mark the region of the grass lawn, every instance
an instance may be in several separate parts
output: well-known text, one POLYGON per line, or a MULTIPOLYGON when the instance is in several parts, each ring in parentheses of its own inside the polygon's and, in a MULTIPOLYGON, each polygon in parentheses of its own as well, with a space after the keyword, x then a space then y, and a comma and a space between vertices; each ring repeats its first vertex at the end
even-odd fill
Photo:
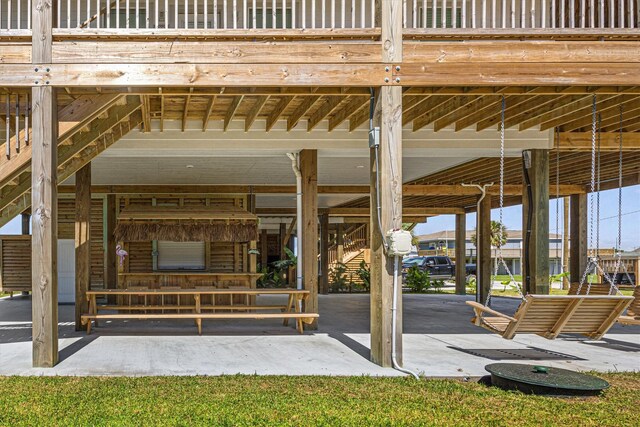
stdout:
POLYGON ((253 376, 199 377, 97 378, 59 377, 0 377, 0 425, 14 426, 55 425, 137 425, 294 426, 317 425, 332 426, 429 425, 476 426, 632 426, 637 425, 640 402, 640 373, 601 374, 613 386, 599 398, 577 399, 557 399, 531 396, 489 388, 476 383, 465 383, 449 380, 414 380, 406 378, 267 377, 253 376))

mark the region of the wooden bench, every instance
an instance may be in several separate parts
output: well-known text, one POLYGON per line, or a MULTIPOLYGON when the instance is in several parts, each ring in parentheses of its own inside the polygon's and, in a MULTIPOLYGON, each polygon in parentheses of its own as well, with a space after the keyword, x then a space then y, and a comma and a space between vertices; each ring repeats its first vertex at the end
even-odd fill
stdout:
POLYGON ((629 305, 633 298, 629 296, 620 296, 570 295, 564 296, 542 295, 531 295, 527 295, 513 316, 506 315, 476 302, 470 301, 465 302, 474 308, 475 316, 472 320, 474 324, 499 334, 504 338, 511 339, 518 333, 534 333, 549 339, 554 339, 561 333, 573 333, 585 335, 594 340, 600 339, 611 327, 629 305))
POLYGON ((202 319, 269 319, 278 318, 283 319, 283 324, 287 327, 289 319, 295 319, 298 332, 303 334, 303 323, 310 323, 320 316, 316 313, 305 313, 301 311, 301 304, 309 297, 309 291, 293 289, 226 289, 198 287, 197 289, 142 289, 138 288, 132 289, 88 291, 89 313, 82 315, 82 324, 87 326, 87 334, 91 332, 92 321, 97 325, 99 320, 108 319, 136 319, 145 320, 168 319, 193 319, 200 335, 202 331, 202 319), (287 305, 233 305, 233 297, 237 295, 245 296, 247 300, 258 295, 288 295, 287 305), (97 305, 97 297, 110 295, 143 297, 144 301, 159 299, 163 302, 159 305, 147 304, 130 304, 115 305, 111 304, 97 305), (214 304, 202 305, 201 300, 203 295, 229 295, 231 303, 227 305, 218 305, 214 304), (177 305, 164 305, 164 296, 189 296, 193 298, 193 304, 180 304, 180 298, 177 305), (274 313, 259 313, 255 310, 278 310, 274 313), (105 310, 116 311, 119 313, 110 313, 98 312, 105 310), (207 313, 202 310, 209 310, 213 312, 207 313), (164 311, 178 311, 168 313, 164 311), (215 312, 219 310, 224 312, 215 312))

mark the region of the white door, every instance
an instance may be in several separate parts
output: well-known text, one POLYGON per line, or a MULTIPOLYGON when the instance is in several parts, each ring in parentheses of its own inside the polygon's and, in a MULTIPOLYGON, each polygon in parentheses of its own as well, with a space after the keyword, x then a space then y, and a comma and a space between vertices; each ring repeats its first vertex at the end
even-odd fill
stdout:
POLYGON ((58 239, 57 267, 58 269, 58 302, 61 303, 71 304, 75 303, 75 241, 72 239, 58 239))

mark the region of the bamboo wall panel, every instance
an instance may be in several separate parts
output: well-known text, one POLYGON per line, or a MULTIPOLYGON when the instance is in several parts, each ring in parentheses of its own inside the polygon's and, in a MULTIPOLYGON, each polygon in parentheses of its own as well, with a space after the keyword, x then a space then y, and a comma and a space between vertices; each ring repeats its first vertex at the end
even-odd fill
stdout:
POLYGON ((13 235, 0 236, 0 292, 15 291, 31 291, 31 236, 13 235))
POLYGON ((129 272, 151 272, 153 269, 152 246, 152 242, 129 242, 128 245, 127 250, 129 254, 128 257, 129 272))
MULTIPOLYGON (((105 254, 104 247, 103 199, 93 199, 91 209, 91 289, 99 289, 103 287, 104 283, 105 254)), ((58 239, 73 239, 75 230, 75 199, 59 199, 58 204, 58 239)))

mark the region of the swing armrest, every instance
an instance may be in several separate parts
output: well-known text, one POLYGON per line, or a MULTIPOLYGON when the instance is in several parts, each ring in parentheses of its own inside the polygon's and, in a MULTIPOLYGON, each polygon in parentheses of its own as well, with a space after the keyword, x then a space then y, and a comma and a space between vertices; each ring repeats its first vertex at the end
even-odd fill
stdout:
POLYGON ((478 303, 474 301, 466 301, 466 304, 470 305, 474 309, 476 316, 481 317, 482 312, 490 314, 507 319, 511 321, 516 321, 517 319, 494 310, 482 304, 478 303))

